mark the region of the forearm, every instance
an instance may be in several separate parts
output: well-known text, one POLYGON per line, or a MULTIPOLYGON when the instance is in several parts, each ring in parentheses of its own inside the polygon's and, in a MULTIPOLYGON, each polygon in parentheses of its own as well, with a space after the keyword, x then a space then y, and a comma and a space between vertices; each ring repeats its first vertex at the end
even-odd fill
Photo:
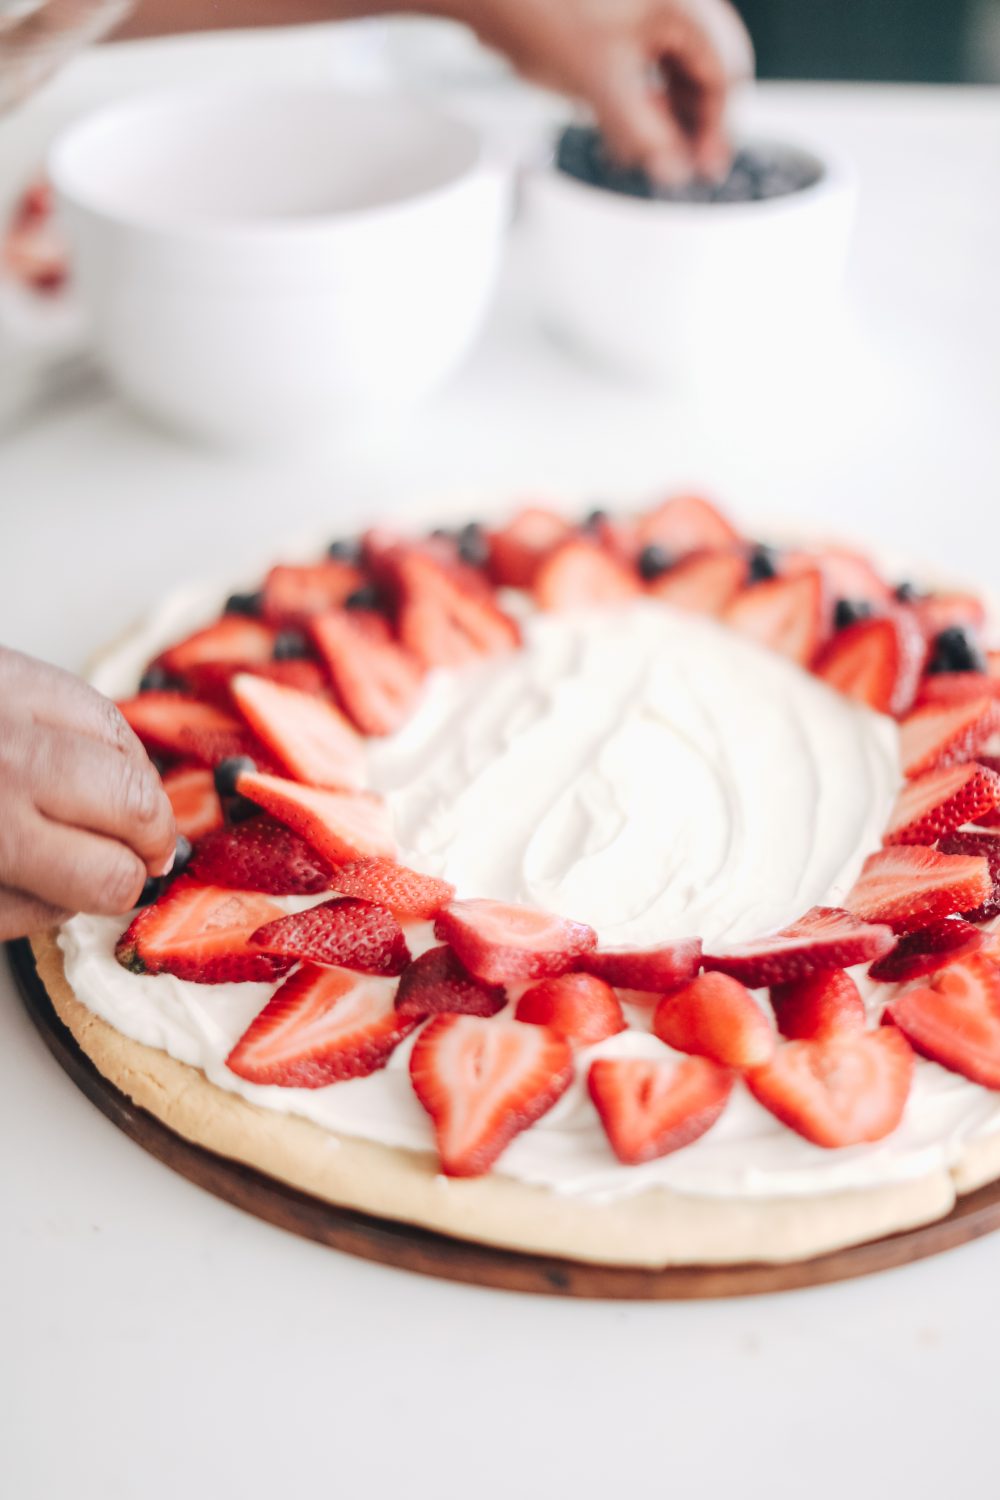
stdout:
POLYGON ((468 8, 467 0, 138 0, 131 12, 113 34, 113 39, 129 39, 208 30, 263 27, 353 19, 404 12, 464 18, 463 11, 468 8))

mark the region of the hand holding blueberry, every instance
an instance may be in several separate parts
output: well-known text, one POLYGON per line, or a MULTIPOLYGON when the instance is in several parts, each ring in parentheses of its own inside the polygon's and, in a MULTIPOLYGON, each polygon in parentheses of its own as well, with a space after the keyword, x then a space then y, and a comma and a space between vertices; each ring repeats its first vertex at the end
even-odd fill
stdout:
POLYGON ((140 743, 113 704, 74 676, 11 650, 0 648, 0 940, 19 936, 80 910, 106 914, 126 913, 138 899, 148 876, 162 875, 173 859, 176 833, 172 810, 157 774, 140 743))

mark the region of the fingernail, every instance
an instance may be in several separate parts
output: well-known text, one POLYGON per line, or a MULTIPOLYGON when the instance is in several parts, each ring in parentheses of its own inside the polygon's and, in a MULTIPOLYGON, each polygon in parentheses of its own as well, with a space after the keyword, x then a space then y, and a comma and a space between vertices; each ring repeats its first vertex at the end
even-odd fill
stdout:
POLYGON ((170 872, 174 865, 176 857, 176 850, 173 850, 161 868, 151 871, 152 875, 157 878, 165 878, 170 872))

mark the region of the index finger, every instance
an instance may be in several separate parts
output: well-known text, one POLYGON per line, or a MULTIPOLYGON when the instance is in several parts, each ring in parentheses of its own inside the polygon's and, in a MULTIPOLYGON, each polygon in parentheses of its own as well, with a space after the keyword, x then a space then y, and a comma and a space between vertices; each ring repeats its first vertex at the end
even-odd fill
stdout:
POLYGON ((142 745, 113 702, 74 674, 16 651, 4 649, 0 651, 0 664, 5 688, 14 702, 37 723, 56 729, 65 728, 87 736, 131 756, 147 758, 142 745))
POLYGON ((654 29, 653 38, 659 63, 668 85, 668 103, 678 124, 688 139, 696 167, 707 175, 720 175, 728 169, 731 153, 724 129, 724 118, 730 83, 722 59, 707 33, 691 18, 675 11, 654 29))

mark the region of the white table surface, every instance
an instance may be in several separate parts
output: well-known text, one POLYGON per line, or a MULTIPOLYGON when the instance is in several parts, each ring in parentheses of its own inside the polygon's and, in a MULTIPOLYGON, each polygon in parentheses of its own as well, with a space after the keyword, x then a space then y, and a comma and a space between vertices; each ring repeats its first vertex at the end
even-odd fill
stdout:
MULTIPOLYGON (((6 974, 0 978, 0 1492, 12 1500, 139 1500, 291 1494, 493 1500, 508 1496, 789 1497, 989 1495, 997 1493, 996 1351, 1000 1317, 1000 1238, 866 1282, 751 1301, 645 1306, 534 1299, 434 1282, 336 1255, 252 1220, 175 1176, 120 1134, 69 1084, 32 1030, 6 974)), ((140 424, 95 383, 33 409, 0 436, 0 639, 73 666, 178 581, 239 566, 295 528, 338 530, 408 496, 440 495, 442 513, 461 510, 463 489, 517 493, 552 485, 594 500, 689 480, 714 488, 745 515, 796 515, 907 550, 996 584, 1000 456, 1000 96, 982 92, 781 86, 762 89, 750 112, 757 121, 830 141, 857 160, 863 197, 842 339, 783 380, 707 401, 616 386, 550 348, 531 326, 515 264, 482 346, 454 386, 408 425, 304 455, 243 461, 185 449, 140 424)), ((337 72, 340 43, 323 33, 141 48, 84 59, 17 120, 0 121, 0 198, 26 173, 56 121, 124 87, 214 71, 337 72)))

